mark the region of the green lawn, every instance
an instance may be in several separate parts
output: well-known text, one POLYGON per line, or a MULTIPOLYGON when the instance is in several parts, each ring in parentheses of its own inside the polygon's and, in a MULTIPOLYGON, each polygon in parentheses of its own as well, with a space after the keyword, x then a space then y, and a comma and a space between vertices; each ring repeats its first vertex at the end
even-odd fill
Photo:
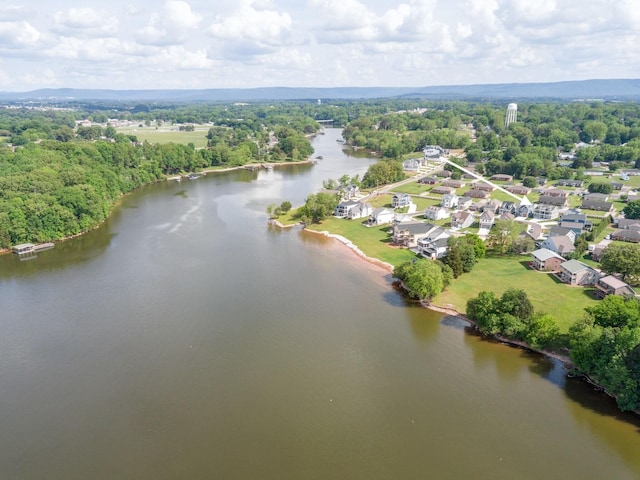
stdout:
POLYGON ((194 132, 179 131, 178 127, 170 126, 163 126, 156 129, 156 127, 125 127, 117 129, 118 133, 135 135, 139 141, 146 141, 157 144, 170 143, 188 144, 193 143, 196 148, 204 148, 207 144, 207 140, 206 136, 210 127, 205 125, 195 126, 194 132))
POLYGON ((317 231, 328 231, 333 234, 337 234, 347 238, 360 248, 364 254, 370 257, 379 259, 395 266, 411 259, 416 258, 415 254, 408 250, 390 246, 390 236, 387 232, 391 226, 382 226, 366 227, 362 224, 365 219, 352 220, 335 218, 330 218, 319 224, 315 224, 308 227, 309 229, 317 231))
POLYGON ((428 190, 425 185, 420 184, 416 181, 403 185, 399 186, 393 189, 394 192, 401 193, 406 193, 412 195, 418 195, 428 190))
POLYGON ((550 274, 533 270, 526 265, 529 259, 528 255, 516 257, 492 257, 481 260, 474 268, 472 272, 464 274, 454 281, 445 292, 441 293, 433 302, 437 305, 443 305, 451 304, 457 311, 465 312, 467 299, 477 296, 480 291, 493 291, 499 296, 507 289, 511 287, 524 289, 537 311, 553 315, 557 320, 562 332, 566 333, 570 325, 582 317, 584 308, 597 302, 593 296, 591 289, 567 286, 550 274))

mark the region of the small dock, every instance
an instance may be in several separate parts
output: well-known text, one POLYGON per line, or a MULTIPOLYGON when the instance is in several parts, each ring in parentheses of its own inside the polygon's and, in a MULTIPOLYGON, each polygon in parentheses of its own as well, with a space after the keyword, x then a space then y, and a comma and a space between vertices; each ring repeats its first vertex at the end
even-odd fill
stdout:
POLYGON ((54 243, 48 242, 49 243, 35 244, 29 243, 19 244, 12 247, 13 253, 20 255, 24 255, 36 253, 36 252, 52 248, 54 247, 54 243))

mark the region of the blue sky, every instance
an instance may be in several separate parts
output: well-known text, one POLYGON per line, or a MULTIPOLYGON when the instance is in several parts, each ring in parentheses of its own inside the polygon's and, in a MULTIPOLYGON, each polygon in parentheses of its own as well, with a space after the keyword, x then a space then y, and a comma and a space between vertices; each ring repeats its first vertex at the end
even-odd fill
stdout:
POLYGON ((602 78, 640 78, 640 5, 637 0, 245 0, 112 0, 108 1, 48 0, 0 0, 0 91, 24 91, 47 87, 101 88, 121 89, 258 87, 262 86, 323 87, 352 86, 427 86, 431 85, 540 82, 602 78))

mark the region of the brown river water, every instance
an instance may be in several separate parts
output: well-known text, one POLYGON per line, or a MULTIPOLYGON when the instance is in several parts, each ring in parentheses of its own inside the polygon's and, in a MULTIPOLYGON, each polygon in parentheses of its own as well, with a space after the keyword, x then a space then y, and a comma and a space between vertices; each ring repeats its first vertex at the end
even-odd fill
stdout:
POLYGON ((635 417, 619 413, 612 401, 578 379, 567 379, 560 364, 520 350, 482 340, 466 331, 464 322, 410 304, 392 288, 389 273, 361 259, 337 241, 293 229, 283 231, 267 225, 266 205, 287 200, 299 205, 307 194, 319 190, 323 179, 364 172, 373 159, 353 157, 338 144, 339 130, 329 130, 314 140, 315 154, 324 156, 316 165, 293 166, 269 171, 237 171, 147 187, 127 196, 103 227, 21 262, 15 254, 0 257, 0 480, 61 479, 207 479, 640 479, 640 423, 635 417))

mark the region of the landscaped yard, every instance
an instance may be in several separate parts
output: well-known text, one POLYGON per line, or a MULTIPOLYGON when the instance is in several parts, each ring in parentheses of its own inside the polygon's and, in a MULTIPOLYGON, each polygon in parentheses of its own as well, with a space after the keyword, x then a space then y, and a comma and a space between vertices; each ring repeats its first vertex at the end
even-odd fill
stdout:
POLYGON ((594 305, 597 301, 592 294, 592 289, 579 287, 573 287, 563 284, 555 277, 550 274, 533 270, 528 267, 529 256, 520 256, 516 257, 492 257, 481 260, 470 273, 463 274, 450 285, 446 291, 442 293, 434 300, 434 304, 442 306, 450 304, 458 311, 465 312, 467 299, 477 296, 480 291, 493 291, 499 296, 509 288, 519 288, 526 291, 537 312, 545 312, 555 317, 562 332, 566 333, 568 329, 574 322, 582 317, 586 306, 594 305))
POLYGON ((389 225, 381 226, 366 227, 361 223, 366 219, 359 219, 351 220, 332 217, 324 221, 320 224, 314 224, 307 228, 318 231, 328 231, 333 234, 344 236, 360 248, 364 254, 370 257, 379 259, 395 266, 411 259, 416 258, 415 254, 408 250, 390 246, 390 235, 386 232, 391 228, 389 225))

